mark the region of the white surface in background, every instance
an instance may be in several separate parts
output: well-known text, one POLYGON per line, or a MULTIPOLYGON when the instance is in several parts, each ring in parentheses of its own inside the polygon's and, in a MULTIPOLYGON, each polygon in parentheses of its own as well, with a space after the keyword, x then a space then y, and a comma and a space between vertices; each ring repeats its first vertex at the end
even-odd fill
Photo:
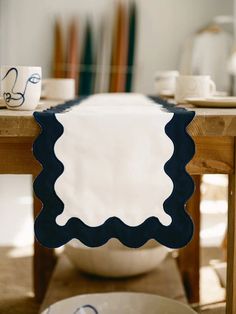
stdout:
MULTIPOLYGON (((201 245, 204 247, 212 247, 216 246, 220 247, 222 243, 222 239, 223 240, 226 228, 225 217, 220 217, 223 219, 219 220, 222 222, 216 221, 216 219, 213 219, 209 225, 210 226, 203 226, 201 231, 200 233, 201 245)), ((206 216, 205 219, 209 219, 210 218, 206 216)), ((206 224, 207 223, 203 224, 206 225, 206 224)))
POLYGON ((222 214, 223 216, 227 215, 227 213, 228 205, 227 200, 216 200, 218 201, 210 200, 205 200, 201 201, 200 210, 201 208, 201 214, 208 214, 217 215, 222 214))
POLYGON ((32 182, 31 176, 27 175, 22 176, 16 175, 1 175, 0 178, 0 246, 11 245, 22 246, 29 245, 33 243, 33 225, 32 196, 32 192, 31 188, 32 182))
POLYGON ((217 246, 221 246, 226 231, 227 219, 227 209, 228 205, 226 200, 220 200, 216 201, 212 200, 203 200, 200 207, 201 213, 201 226, 200 237, 202 246, 207 247, 217 246))
MULTIPOLYGON (((233 0, 158 0, 137 0, 138 6, 138 17, 139 23, 138 28, 139 36, 137 46, 137 73, 135 83, 135 91, 147 93, 154 93, 154 75, 157 70, 173 70, 178 68, 182 45, 185 39, 200 28, 208 23, 217 15, 232 14, 233 8, 233 0)), ((1 38, 0 51, 0 64, 35 65, 42 65, 44 78, 50 76, 53 45, 53 25, 56 16, 61 15, 65 25, 68 24, 69 17, 77 17, 79 23, 84 21, 88 16, 92 18, 96 35, 101 18, 106 14, 110 15, 115 6, 116 1, 110 0, 42 0, 38 1, 26 0, 0 0, 1 7, 0 16, 0 34, 1 38)))
POLYGON ((228 182, 227 175, 221 175, 207 174, 202 177, 202 182, 205 183, 206 183, 217 186, 227 187, 228 182))
POLYGON ((224 237, 226 229, 228 204, 227 199, 227 190, 228 180, 227 175, 214 175, 211 174, 202 176, 202 184, 201 188, 202 196, 202 200, 200 205, 201 219, 201 230, 200 234, 201 242, 202 246, 207 247, 216 246, 220 246, 224 237))

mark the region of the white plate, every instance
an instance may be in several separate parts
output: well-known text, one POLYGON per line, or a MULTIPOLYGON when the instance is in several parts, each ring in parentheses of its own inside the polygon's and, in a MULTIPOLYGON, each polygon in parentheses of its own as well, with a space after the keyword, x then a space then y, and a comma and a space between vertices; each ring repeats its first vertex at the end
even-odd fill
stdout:
POLYGON ((165 314, 163 313, 174 314, 178 313, 185 314, 197 314, 191 308, 182 303, 156 295, 141 293, 135 293, 119 292, 117 293, 112 293, 94 294, 82 295, 70 298, 57 302, 44 311, 42 314, 165 314))
POLYGON ((209 107, 216 108, 236 108, 236 97, 214 97, 210 98, 186 98, 186 101, 189 103, 194 105, 198 107, 206 107, 211 108, 209 107))

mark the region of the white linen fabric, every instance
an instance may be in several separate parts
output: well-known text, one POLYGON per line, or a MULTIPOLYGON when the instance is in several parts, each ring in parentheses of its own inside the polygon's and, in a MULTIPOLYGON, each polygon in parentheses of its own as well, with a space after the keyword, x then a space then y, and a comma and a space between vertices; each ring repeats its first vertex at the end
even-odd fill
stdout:
POLYGON ((56 118, 63 126, 64 132, 55 144, 54 148, 56 156, 64 165, 64 171, 55 183, 55 191, 64 204, 64 210, 56 219, 57 224, 64 226, 71 217, 77 217, 89 226, 97 226, 103 224, 109 217, 118 217, 126 224, 130 226, 138 226, 148 218, 153 216, 158 218, 163 225, 168 226, 173 219, 163 210, 163 202, 171 195, 173 188, 173 183, 170 177, 165 173, 164 165, 172 156, 174 149, 173 143, 165 132, 165 127, 173 117, 173 113, 165 111, 162 107, 143 95, 133 94, 101 94, 89 97, 66 113, 56 113, 56 118))

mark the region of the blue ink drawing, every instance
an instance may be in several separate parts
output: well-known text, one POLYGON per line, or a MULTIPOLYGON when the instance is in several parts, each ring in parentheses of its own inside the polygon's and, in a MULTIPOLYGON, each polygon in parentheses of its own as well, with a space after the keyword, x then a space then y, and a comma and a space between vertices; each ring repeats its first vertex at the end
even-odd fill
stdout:
POLYGON ((74 313, 73 311, 73 314, 84 314, 88 313, 87 311, 84 311, 84 309, 90 309, 91 311, 88 312, 92 314, 99 314, 95 307, 91 305, 87 304, 88 305, 84 305, 76 309, 74 313))
POLYGON ((39 74, 37 73, 33 73, 27 80, 25 84, 24 90, 21 92, 18 91, 18 92, 14 90, 18 77, 18 71, 15 67, 11 67, 13 68, 10 68, 2 79, 3 80, 12 72, 16 73, 15 74, 15 78, 12 86, 10 92, 5 92, 3 93, 3 97, 8 106, 15 108, 19 107, 23 105, 25 101, 25 95, 27 87, 29 83, 33 84, 37 84, 40 82, 41 78, 39 74), (14 105, 10 104, 11 101, 16 102, 14 105))

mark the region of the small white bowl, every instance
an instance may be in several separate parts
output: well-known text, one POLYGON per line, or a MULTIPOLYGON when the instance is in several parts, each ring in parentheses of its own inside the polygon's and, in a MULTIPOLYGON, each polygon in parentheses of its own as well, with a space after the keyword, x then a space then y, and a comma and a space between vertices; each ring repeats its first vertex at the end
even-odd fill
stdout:
POLYGON ((115 239, 111 239, 108 243, 101 247, 97 248, 89 248, 82 245, 78 240, 73 240, 65 246, 65 252, 73 264, 81 271, 92 274, 105 277, 127 277, 137 275, 148 272, 156 268, 166 257, 168 253, 168 249, 153 240, 148 241, 144 246, 138 249, 134 249, 128 248, 115 239))
POLYGON ((41 314, 159 314, 174 314, 178 313, 183 314, 197 314, 191 308, 184 304, 170 299, 155 295, 142 293, 137 293, 120 292, 116 293, 89 294, 77 296, 60 301, 52 305, 41 314))

